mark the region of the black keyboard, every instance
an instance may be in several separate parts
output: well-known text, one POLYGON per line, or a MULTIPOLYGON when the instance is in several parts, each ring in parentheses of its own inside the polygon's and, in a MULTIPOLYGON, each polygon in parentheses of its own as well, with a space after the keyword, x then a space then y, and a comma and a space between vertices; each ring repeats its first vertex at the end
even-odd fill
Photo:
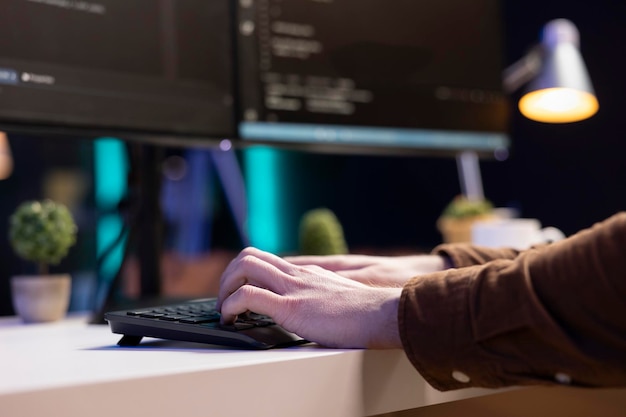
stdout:
POLYGON ((220 325, 220 314, 216 309, 216 298, 203 299, 147 308, 107 312, 104 317, 108 323, 112 332, 124 335, 117 344, 121 346, 135 346, 139 344, 143 337, 148 337, 191 342, 197 342, 232 347, 252 349, 266 349, 284 347, 305 343, 307 341, 275 324, 269 317, 253 313, 249 313, 244 316, 240 316, 232 325, 220 325))

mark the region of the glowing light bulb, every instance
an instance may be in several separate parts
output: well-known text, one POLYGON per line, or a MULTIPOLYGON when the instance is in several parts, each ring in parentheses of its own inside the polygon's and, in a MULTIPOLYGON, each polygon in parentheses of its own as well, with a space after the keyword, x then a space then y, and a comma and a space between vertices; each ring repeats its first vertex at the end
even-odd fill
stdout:
POLYGON ((598 101, 593 94, 568 88, 549 88, 531 92, 522 97, 519 103, 519 108, 521 113, 528 118, 537 121, 549 123, 567 123, 574 122, 586 119, 592 116, 598 111, 599 107, 598 101))

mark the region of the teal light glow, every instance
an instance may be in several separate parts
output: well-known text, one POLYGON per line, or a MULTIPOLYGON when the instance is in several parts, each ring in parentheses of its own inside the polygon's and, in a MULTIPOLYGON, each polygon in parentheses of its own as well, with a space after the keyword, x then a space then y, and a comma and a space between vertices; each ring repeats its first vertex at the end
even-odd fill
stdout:
MULTIPOLYGON (((123 226, 122 220, 119 216, 112 214, 107 214, 98 219, 97 232, 97 249, 98 257, 114 242, 122 230, 123 226)), ((116 274, 123 260, 125 239, 119 244, 117 245, 101 264, 100 275, 110 280, 116 274)))
POLYGON ((96 140, 94 144, 95 196, 96 204, 99 209, 107 209, 114 208, 126 193, 126 179, 128 168, 128 163, 123 141, 113 138, 101 138, 96 140))
MULTIPOLYGON (((94 143, 94 184, 95 200, 98 211, 112 211, 111 213, 100 216, 97 221, 96 238, 97 257, 99 258, 115 240, 122 230, 123 222, 120 216, 114 211, 120 201, 125 195, 127 191, 127 181, 128 163, 124 142, 114 138, 99 138, 94 143)), ((107 280, 112 279, 123 262, 124 240, 107 256, 101 267, 99 274, 107 280)))
POLYGON ((281 253, 288 249, 285 237, 285 225, 284 221, 286 206, 284 199, 285 190, 284 165, 285 156, 280 151, 263 147, 246 149, 243 153, 245 171, 246 187, 248 191, 248 227, 251 246, 274 253, 281 253))

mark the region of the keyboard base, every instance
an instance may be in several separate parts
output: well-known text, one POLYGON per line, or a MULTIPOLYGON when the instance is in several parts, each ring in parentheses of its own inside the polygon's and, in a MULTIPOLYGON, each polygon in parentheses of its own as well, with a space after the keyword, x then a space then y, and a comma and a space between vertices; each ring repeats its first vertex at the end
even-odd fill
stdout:
MULTIPOLYGON (((109 324, 112 333, 124 335, 117 343, 121 346, 137 346, 141 341, 143 337, 148 337, 218 345, 246 349, 268 349, 285 347, 307 343, 309 342, 275 324, 259 323, 255 325, 244 323, 237 329, 233 326, 221 326, 218 321, 195 324, 185 323, 178 321, 170 321, 156 317, 144 317, 136 315, 134 311, 123 310, 114 312, 107 312, 104 317, 109 324)), ((173 308, 177 306, 158 306, 151 309, 161 311, 167 308, 173 308)), ((197 302, 183 303, 184 306, 197 302)))

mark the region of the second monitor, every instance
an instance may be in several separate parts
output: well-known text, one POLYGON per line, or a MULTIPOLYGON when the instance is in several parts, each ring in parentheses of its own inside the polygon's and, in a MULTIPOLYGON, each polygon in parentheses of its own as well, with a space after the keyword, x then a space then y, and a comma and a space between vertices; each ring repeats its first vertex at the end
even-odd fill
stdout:
POLYGON ((461 150, 489 153, 507 146, 508 103, 502 91, 503 30, 499 0, 480 0, 469 2, 462 0, 398 0, 391 6, 384 0, 243 0, 238 2, 239 105, 239 134, 244 143, 268 143, 315 150, 392 152, 412 150, 422 153, 455 153, 461 150))

